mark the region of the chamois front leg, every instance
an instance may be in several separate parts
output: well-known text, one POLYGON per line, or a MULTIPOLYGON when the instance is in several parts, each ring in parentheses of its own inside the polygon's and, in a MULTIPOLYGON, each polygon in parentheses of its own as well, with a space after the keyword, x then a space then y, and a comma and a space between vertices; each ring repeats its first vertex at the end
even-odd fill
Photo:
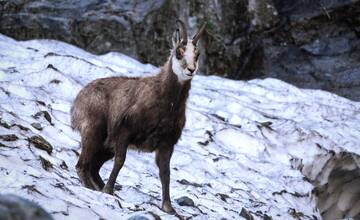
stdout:
POLYGON ((102 190, 104 192, 112 195, 114 190, 114 186, 116 181, 116 179, 124 163, 126 158, 126 154, 128 145, 127 139, 123 138, 120 138, 119 140, 115 142, 116 144, 116 146, 114 145, 115 156, 114 161, 114 165, 112 170, 108 181, 102 190))
POLYGON ((162 186, 162 210, 170 214, 172 214, 176 213, 171 204, 169 188, 170 180, 170 161, 172 154, 173 150, 173 146, 170 147, 166 146, 168 147, 158 149, 156 152, 156 163, 159 169, 159 174, 162 186))

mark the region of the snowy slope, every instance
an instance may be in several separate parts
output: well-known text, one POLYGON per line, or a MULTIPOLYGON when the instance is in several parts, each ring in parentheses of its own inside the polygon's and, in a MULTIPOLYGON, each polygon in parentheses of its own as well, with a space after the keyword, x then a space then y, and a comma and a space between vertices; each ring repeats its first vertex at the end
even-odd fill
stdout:
MULTIPOLYGON (((118 53, 111 53, 101 56, 96 56, 70 45, 56 41, 40 40, 20 42, 0 34, 0 193, 14 193, 37 202, 57 219, 121 219, 141 214, 149 218, 174 219, 191 217, 195 219, 241 219, 248 214, 257 219, 322 219, 316 205, 316 198, 312 193, 314 187, 311 183, 326 184, 329 174, 323 174, 325 164, 316 162, 325 161, 321 155, 338 155, 348 151, 356 160, 360 153, 360 104, 323 91, 303 90, 275 79, 253 80, 248 82, 234 81, 216 77, 196 76, 193 81, 188 106, 186 127, 175 149, 171 163, 171 198, 179 216, 168 215, 160 210, 161 189, 153 154, 130 151, 118 178, 116 196, 111 196, 82 187, 74 169, 79 151, 79 135, 69 128, 69 112, 72 101, 80 89, 87 83, 96 78, 115 75, 144 76, 156 72, 157 68, 144 64, 118 53), (195 206, 181 206, 174 200, 186 195, 194 201, 195 206)), ((109 177, 112 161, 106 163, 101 173, 104 178, 109 177)))

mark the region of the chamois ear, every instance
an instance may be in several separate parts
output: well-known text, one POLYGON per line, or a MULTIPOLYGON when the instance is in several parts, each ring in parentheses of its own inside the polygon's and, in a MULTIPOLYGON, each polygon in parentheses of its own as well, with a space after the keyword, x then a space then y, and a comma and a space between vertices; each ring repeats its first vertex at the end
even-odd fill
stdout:
POLYGON ((203 33, 205 29, 206 25, 206 22, 204 22, 201 27, 198 31, 194 36, 192 40, 193 45, 194 45, 196 46, 198 41, 203 33))
POLYGON ((180 41, 180 36, 178 28, 173 34, 172 36, 172 40, 173 48, 177 47, 176 46, 180 41))
POLYGON ((177 19, 176 21, 179 25, 179 31, 181 39, 181 43, 184 47, 187 43, 187 39, 188 39, 187 35, 187 31, 185 25, 181 20, 177 19))

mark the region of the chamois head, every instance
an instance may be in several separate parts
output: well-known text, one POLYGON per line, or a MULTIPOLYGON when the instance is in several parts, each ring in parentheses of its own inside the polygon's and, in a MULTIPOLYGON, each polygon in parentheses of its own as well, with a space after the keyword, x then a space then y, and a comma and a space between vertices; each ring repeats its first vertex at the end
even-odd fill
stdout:
POLYGON ((197 46, 198 41, 202 34, 205 28, 205 22, 191 40, 189 37, 188 39, 186 27, 183 22, 177 19, 177 23, 179 24, 179 28, 174 32, 172 40, 173 44, 172 55, 172 70, 177 76, 180 82, 191 79, 196 73, 198 69, 198 60, 200 54, 199 50, 197 46))

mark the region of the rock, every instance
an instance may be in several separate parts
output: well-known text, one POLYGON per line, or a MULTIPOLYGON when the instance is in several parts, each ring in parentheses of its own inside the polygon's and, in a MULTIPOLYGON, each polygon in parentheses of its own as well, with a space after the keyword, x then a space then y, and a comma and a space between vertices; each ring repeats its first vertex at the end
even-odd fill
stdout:
POLYGON ((262 30, 267 29, 272 27, 279 21, 277 9, 275 7, 272 1, 273 0, 249 0, 248 3, 248 11, 251 16, 250 24, 252 25, 255 30, 262 30))
POLYGON ((53 219, 45 210, 35 203, 17 196, 9 194, 4 194, 0 195, 0 219, 3 220, 51 220, 53 219))
POLYGON ((321 56, 333 56, 340 55, 344 53, 351 52, 352 48, 350 44, 349 39, 338 37, 334 38, 329 38, 317 39, 309 44, 306 44, 301 47, 311 54, 321 56))
POLYGON ((194 201, 190 198, 186 196, 182 196, 184 197, 181 197, 175 200, 180 206, 189 206, 193 207, 195 206, 194 201))
POLYGON ((60 165, 61 168, 65 170, 68 170, 68 165, 64 162, 66 161, 62 161, 62 163, 60 165))
POLYGON ((198 183, 192 182, 189 181, 185 179, 180 179, 182 180, 177 180, 177 182, 184 185, 188 185, 196 187, 203 187, 204 185, 198 183))
POLYGON ((227 202, 227 198, 228 199, 231 197, 226 194, 221 193, 217 193, 216 196, 219 196, 222 201, 227 202))
POLYGON ((42 150, 44 150, 49 154, 51 154, 53 149, 52 145, 48 142, 42 137, 39 135, 35 135, 37 136, 33 136, 29 138, 28 139, 29 143, 33 144, 36 148, 38 148, 42 150))
POLYGON ((46 159, 40 156, 40 161, 42 166, 44 170, 48 171, 52 169, 53 167, 52 163, 46 159))
POLYGON ((169 54, 170 37, 175 27, 175 18, 182 18, 192 34, 206 20, 208 24, 200 46, 203 50, 200 60, 200 71, 243 80, 268 77, 278 78, 303 88, 320 89, 331 91, 351 99, 360 100, 359 84, 360 48, 360 1, 346 0, 293 1, 277 0, 207 1, 203 0, 179 1, 172 0, 126 1, 122 0, 110 1, 81 0, 70 3, 64 1, 36 0, 32 1, 16 0, 0 1, 0 32, 20 40, 39 38, 57 39, 74 44, 94 53, 101 54, 111 51, 119 51, 147 63, 162 65, 169 54), (351 78, 355 77, 355 83, 347 84, 336 79, 340 73, 351 74, 351 78))
POLYGON ((11 127, 11 125, 4 121, 3 120, 0 116, 0 126, 4 127, 2 128, 10 129, 11 127))
POLYGON ((0 135, 0 139, 4 141, 15 141, 19 139, 15 134, 10 134, 8 135, 0 135))
POLYGON ((35 122, 31 124, 34 128, 38 130, 42 130, 43 129, 40 123, 35 122))
MULTIPOLYGON (((41 118, 39 117, 42 116, 52 125, 53 125, 52 122, 52 120, 50 114, 46 111, 39 111, 41 112, 37 112, 33 117, 36 119, 37 119, 41 118)), ((49 67, 51 65, 53 69, 54 67, 50 64, 49 63, 49 67)))
POLYGON ((304 214, 301 212, 296 211, 296 210, 291 208, 291 209, 288 210, 289 214, 292 216, 293 216, 294 219, 300 219, 304 218, 304 214))
POLYGON ((359 20, 360 10, 360 2, 348 1, 295 1, 295 3, 278 0, 273 0, 283 23, 272 36, 266 36, 262 41, 264 50, 263 63, 263 77, 272 77, 279 78, 300 87, 307 88, 328 90, 355 100, 360 100, 358 85, 360 72, 359 71, 360 47, 359 30, 360 24, 359 20), (353 80, 351 84, 345 83, 338 78, 339 75, 353 80))
POLYGON ((330 16, 329 13, 333 12, 332 11, 345 6, 351 5, 356 1, 350 0, 320 0, 315 2, 311 1, 297 0, 290 1, 292 2, 281 0, 274 0, 275 5, 280 9, 280 13, 284 14, 284 15, 288 16, 291 22, 296 22, 309 20, 323 15, 330 16))
POLYGON ((270 216, 266 214, 264 214, 263 219, 266 220, 272 220, 274 219, 270 216))
POLYGON ((240 216, 246 219, 247 220, 252 220, 255 218, 244 208, 242 208, 240 214, 240 216))
POLYGON ((140 215, 133 215, 135 216, 131 216, 131 217, 127 219, 130 220, 150 220, 150 219, 144 216, 140 215))

